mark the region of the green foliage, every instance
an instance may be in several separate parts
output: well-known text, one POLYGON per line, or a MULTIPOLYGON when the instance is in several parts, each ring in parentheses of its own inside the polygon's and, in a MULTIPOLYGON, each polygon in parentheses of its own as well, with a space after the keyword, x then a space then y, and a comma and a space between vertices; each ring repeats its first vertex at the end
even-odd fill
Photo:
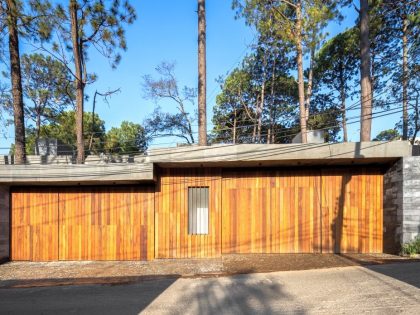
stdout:
MULTIPOLYGON (((288 55, 287 50, 277 44, 275 40, 265 38, 260 40, 253 53, 245 58, 241 66, 233 70, 225 80, 219 80, 222 92, 216 97, 216 103, 214 107, 212 141, 214 143, 252 143, 256 142, 267 143, 289 143, 295 134, 299 132, 298 101, 297 81, 289 75, 294 65, 293 59, 288 55), (258 140, 258 108, 263 102, 263 108, 261 114, 261 136, 258 140), (260 101, 264 94, 264 102, 260 101)), ((308 126, 313 129, 325 129, 327 133, 327 141, 336 141, 339 129, 338 122, 340 114, 331 96, 323 94, 313 96, 310 109, 311 115, 308 121, 308 126)))
POLYGON ((254 52, 245 58, 241 66, 233 70, 225 80, 219 80, 222 91, 216 98, 216 103, 214 107, 212 143, 228 143, 233 142, 237 143, 270 142, 290 142, 290 137, 286 137, 281 131, 286 127, 291 127, 295 122, 297 98, 297 85, 295 80, 287 74, 292 63, 283 49, 271 43, 260 41, 254 52), (258 124, 262 126, 258 136, 258 124))
POLYGON ((411 241, 406 243, 402 245, 402 248, 401 253, 404 255, 413 255, 420 254, 420 236, 417 236, 416 238, 411 241))
POLYGON ((401 136, 397 129, 389 129, 388 130, 384 130, 379 133, 373 140, 374 141, 391 141, 396 140, 401 138, 401 136))
MULTIPOLYGON (((54 121, 48 124, 41 126, 40 133, 40 138, 55 138, 62 141, 63 143, 74 147, 76 143, 75 122, 75 111, 66 111, 59 114, 54 121)), ((88 112, 84 114, 84 125, 86 126, 86 130, 93 132, 93 144, 91 152, 88 152, 90 138, 90 134, 86 133, 84 138, 85 146, 85 153, 93 153, 103 152, 105 141, 105 124, 96 113, 94 126, 92 126, 92 114, 88 112)), ((27 139, 28 143, 27 150, 27 154, 34 154, 35 150, 35 145, 36 134, 34 129, 27 129, 27 139)))
MULTIPOLYGON (((127 1, 123 1, 115 0, 111 1, 93 0, 70 0, 77 2, 77 18, 78 22, 82 56, 84 66, 88 56, 88 50, 92 45, 98 52, 111 61, 111 65, 114 69, 122 58, 118 49, 127 50, 124 25, 131 24, 136 20, 136 13, 134 7, 127 1)), ((54 54, 62 56, 67 52, 65 50, 71 51, 72 47, 71 39, 70 16, 70 12, 62 4, 58 4, 54 9, 52 22, 54 28, 59 32, 59 38, 54 39, 52 46, 54 54), (63 50, 63 39, 65 49, 63 50)), ((90 78, 86 78, 86 82, 90 82, 94 81, 95 77, 92 73, 90 78)), ((65 57, 60 59, 65 62, 65 57)))
POLYGON ((357 76, 360 61, 358 44, 359 36, 359 30, 356 28, 351 28, 342 33, 340 33, 325 43, 318 52, 315 59, 314 76, 315 85, 323 85, 336 93, 337 97, 347 99, 353 89, 353 83, 357 76))
MULTIPOLYGON (((86 112, 84 116, 84 124, 89 131, 84 135, 85 149, 86 154, 97 154, 106 152, 112 154, 121 154, 144 153, 147 148, 147 143, 144 129, 141 125, 131 122, 123 121, 118 128, 113 127, 105 134, 105 122, 95 113, 94 125, 92 125, 92 113, 86 112), (91 143, 91 151, 88 150, 91 143)), ((69 146, 75 148, 76 139, 75 128, 75 111, 65 111, 57 115, 55 120, 42 126, 40 130, 40 138, 52 138, 60 140, 64 144, 69 146)), ((31 127, 26 129, 26 137, 27 141, 26 152, 29 156, 35 154, 35 145, 37 137, 37 133, 35 128, 31 127)), ((13 145, 10 154, 13 154, 14 150, 13 145)), ((72 155, 72 152, 67 153, 72 155)))
POLYGON ((295 45, 299 38, 297 31, 296 7, 299 3, 302 8, 302 32, 303 40, 309 46, 317 43, 313 42, 314 38, 310 38, 315 34, 318 37, 322 38, 322 30, 330 20, 342 17, 339 13, 338 6, 343 1, 323 0, 291 0, 285 1, 281 0, 277 1, 253 0, 233 0, 233 8, 237 10, 237 15, 244 18, 249 25, 254 25, 261 34, 272 33, 279 40, 286 44, 288 43, 295 45))
POLYGON ((31 105, 25 107, 25 115, 35 123, 37 131, 45 121, 53 121, 67 108, 72 105, 74 98, 74 87, 71 76, 68 70, 63 64, 49 56, 45 56, 37 53, 29 55, 23 55, 21 59, 22 66, 23 88, 24 96, 31 101, 31 105))
POLYGON ((109 153, 129 154, 138 153, 144 153, 147 148, 147 143, 144 128, 140 124, 136 124, 132 122, 123 121, 118 129, 114 127, 107 132, 106 137, 105 150, 109 153))

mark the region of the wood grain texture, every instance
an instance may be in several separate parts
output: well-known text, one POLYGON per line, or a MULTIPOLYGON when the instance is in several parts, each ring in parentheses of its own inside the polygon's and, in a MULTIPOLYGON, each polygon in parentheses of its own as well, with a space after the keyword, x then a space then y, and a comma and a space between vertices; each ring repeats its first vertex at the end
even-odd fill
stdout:
POLYGON ((98 186, 100 187, 50 188, 26 188, 12 192, 12 260, 46 261, 51 260, 149 260, 154 258, 154 186, 98 186))
POLYGON ((222 170, 218 168, 159 169, 157 185, 136 186, 61 187, 51 188, 14 188, 11 194, 11 260, 47 261, 52 260, 148 260, 156 258, 196 258, 217 257, 224 253, 378 253, 382 252, 383 190, 383 176, 380 170, 372 167, 354 167, 350 169, 341 168, 323 169, 300 169, 222 170), (188 235, 188 187, 209 187, 209 235, 188 235))
POLYGON ((382 173, 379 169, 367 168, 358 168, 360 169, 338 170, 331 169, 322 170, 322 236, 323 252, 328 253, 382 253, 383 249, 383 177, 382 173))
POLYGON ((60 203, 59 210, 59 233, 60 245, 59 250, 60 260, 144 260, 153 259, 153 237, 154 233, 153 212, 154 204, 153 187, 132 186, 128 187, 70 188, 60 191, 59 198, 60 203))
POLYGON ((320 226, 319 222, 320 214, 320 181, 319 172, 310 170, 298 171, 265 170, 261 171, 228 171, 223 173, 222 188, 223 201, 222 206, 223 212, 222 243, 223 253, 311 253, 320 251, 320 226))
POLYGON ((54 189, 34 188, 27 189, 23 188, 19 189, 14 189, 11 195, 11 254, 10 256, 11 260, 46 261, 58 260, 58 194, 54 189))
POLYGON ((221 256, 221 200, 222 196, 221 191, 221 169, 161 169, 159 179, 156 187, 155 200, 155 222, 156 226, 155 237, 155 254, 156 258, 200 258, 221 256), (209 235, 188 235, 188 187, 209 187, 209 235))

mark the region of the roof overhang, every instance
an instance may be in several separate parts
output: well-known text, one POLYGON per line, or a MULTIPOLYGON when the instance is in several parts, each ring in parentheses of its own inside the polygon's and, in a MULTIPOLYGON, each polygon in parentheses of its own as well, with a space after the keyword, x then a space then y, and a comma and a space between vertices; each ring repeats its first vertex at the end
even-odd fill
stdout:
POLYGON ((153 182, 157 179, 153 166, 166 167, 262 167, 276 166, 280 167, 320 165, 318 166, 341 165, 384 165, 392 163, 401 158, 412 156, 414 147, 407 141, 389 142, 338 143, 312 144, 246 144, 234 145, 194 146, 150 150, 148 156, 137 156, 130 162, 75 165, 77 164, 42 164, 38 163, 23 165, 0 165, 0 184, 9 185, 79 185, 128 184, 153 182))
POLYGON ((202 147, 198 146, 189 147, 169 148, 151 150, 146 160, 157 165, 164 167, 216 166, 225 167, 268 166, 309 165, 341 165, 364 164, 384 164, 393 162, 400 158, 412 155, 412 147, 408 141, 397 141, 395 142, 331 143, 313 144, 257 144, 223 145, 202 147))

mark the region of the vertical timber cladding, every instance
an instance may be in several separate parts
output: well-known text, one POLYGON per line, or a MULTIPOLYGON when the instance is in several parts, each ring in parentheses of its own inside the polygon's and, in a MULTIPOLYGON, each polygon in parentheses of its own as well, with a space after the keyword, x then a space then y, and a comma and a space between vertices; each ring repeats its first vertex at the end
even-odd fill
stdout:
POLYGON ((292 171, 269 170, 261 171, 226 171, 223 175, 223 199, 222 236, 223 253, 307 253, 320 252, 320 180, 319 171, 304 170, 292 171))
POLYGON ((251 171, 224 171, 222 183, 222 253, 311 253, 315 252, 334 253, 348 253, 352 252, 369 253, 382 253, 382 182, 383 176, 380 170, 369 168, 357 168, 347 169, 339 168, 328 170, 273 170, 251 171))
POLYGON ((52 260, 140 260, 153 259, 154 253, 154 224, 153 220, 154 202, 154 186, 100 186, 92 187, 32 188, 19 188, 12 191, 12 237, 11 260, 47 261, 52 260))
POLYGON ((191 168, 169 169, 164 168, 159 170, 158 182, 156 186, 155 201, 155 258, 195 258, 216 257, 221 255, 221 199, 223 196, 221 189, 221 170, 214 168, 191 168), (209 187, 209 230, 207 235, 189 235, 188 230, 188 187, 209 187))
POLYGON ((153 211, 154 205, 154 186, 114 186, 112 187, 88 187, 68 188, 60 191, 59 200, 59 250, 60 260, 144 260, 153 259, 154 233, 153 211))
POLYGON ((348 170, 330 169, 321 170, 322 176, 322 252, 329 253, 381 253, 383 250, 383 174, 380 169, 370 168, 353 168, 348 170))
POLYGON ((35 188, 20 188, 18 189, 13 189, 11 195, 11 239, 10 260, 45 261, 58 260, 58 193, 55 189, 35 188))

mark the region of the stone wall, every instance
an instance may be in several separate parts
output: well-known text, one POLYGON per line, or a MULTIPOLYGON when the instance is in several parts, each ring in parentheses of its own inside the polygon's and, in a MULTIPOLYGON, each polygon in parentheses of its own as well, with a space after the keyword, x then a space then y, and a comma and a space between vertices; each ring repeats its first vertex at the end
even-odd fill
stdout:
POLYGON ((0 186, 0 263, 8 259, 9 257, 9 218, 9 213, 10 213, 9 209, 10 205, 9 200, 9 187, 5 186, 0 186))
POLYGON ((402 236, 401 241, 404 243, 410 241, 418 235, 420 235, 420 156, 414 156, 412 157, 407 157, 403 159, 403 201, 402 236))
POLYGON ((403 220, 403 160, 401 159, 392 166, 388 170, 384 175, 384 185, 383 189, 384 193, 383 204, 383 235, 384 253, 399 253, 401 243, 403 220))
POLYGON ((402 244, 410 241, 420 234, 420 156, 412 156, 403 158, 390 167, 384 176, 384 253, 399 253, 402 244))

